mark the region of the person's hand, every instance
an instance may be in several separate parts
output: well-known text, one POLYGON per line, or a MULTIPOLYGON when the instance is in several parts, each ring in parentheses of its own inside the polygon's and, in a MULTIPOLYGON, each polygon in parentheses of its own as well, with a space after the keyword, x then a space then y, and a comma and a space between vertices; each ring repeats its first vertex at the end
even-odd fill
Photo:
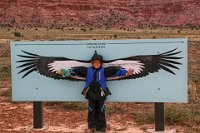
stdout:
POLYGON ((56 73, 57 74, 61 75, 62 71, 61 73, 61 70, 57 70, 56 73))
POLYGON ((130 68, 127 73, 128 77, 129 76, 133 75, 134 70, 130 68))

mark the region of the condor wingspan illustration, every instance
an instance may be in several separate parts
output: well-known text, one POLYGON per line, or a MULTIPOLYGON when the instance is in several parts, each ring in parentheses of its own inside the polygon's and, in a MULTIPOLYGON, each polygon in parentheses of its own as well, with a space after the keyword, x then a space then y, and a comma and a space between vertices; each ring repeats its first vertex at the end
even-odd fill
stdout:
MULTIPOLYGON (((52 57, 42 56, 28 52, 24 51, 21 51, 25 54, 23 55, 17 55, 23 59, 16 62, 21 63, 21 65, 17 67, 21 69, 18 74, 23 73, 24 73, 22 77, 23 78, 35 71, 39 73, 44 76, 56 79, 63 79, 77 81, 81 81, 85 80, 87 68, 88 67, 90 66, 90 60, 79 60, 62 57, 52 57), (72 69, 78 73, 80 72, 81 74, 69 76, 70 77, 63 77, 63 76, 56 73, 56 71, 63 69, 67 69, 71 70, 72 69), (81 71, 85 72, 83 75, 81 71)), ((162 69, 170 73, 175 75, 174 69, 179 69, 177 65, 182 65, 179 61, 182 57, 175 56, 182 52, 180 51, 176 52, 177 48, 160 54, 154 55, 150 55, 134 56, 123 58, 111 60, 103 60, 103 66, 105 69, 105 73, 113 73, 113 74, 119 70, 120 69, 126 69, 128 72, 129 68, 134 70, 132 75, 127 76, 115 77, 110 77, 106 79, 109 80, 114 80, 133 79, 143 77, 148 75, 151 73, 157 72, 162 69)))

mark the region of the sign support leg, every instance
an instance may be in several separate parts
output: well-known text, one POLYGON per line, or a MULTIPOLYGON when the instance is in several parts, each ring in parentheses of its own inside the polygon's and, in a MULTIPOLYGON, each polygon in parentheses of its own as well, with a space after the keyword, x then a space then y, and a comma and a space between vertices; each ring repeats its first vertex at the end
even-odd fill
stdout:
POLYGON ((43 103, 41 102, 33 102, 33 127, 36 128, 42 128, 43 126, 43 103))
POLYGON ((158 103, 155 103, 155 131, 164 131, 164 103, 162 102, 158 103))

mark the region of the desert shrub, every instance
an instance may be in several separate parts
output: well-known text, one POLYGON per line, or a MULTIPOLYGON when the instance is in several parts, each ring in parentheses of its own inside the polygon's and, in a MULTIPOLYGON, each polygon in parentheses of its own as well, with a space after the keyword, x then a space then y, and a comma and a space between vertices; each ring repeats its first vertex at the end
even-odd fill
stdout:
POLYGON ((63 105, 64 108, 67 109, 81 110, 83 110, 87 109, 87 103, 85 102, 64 102, 63 105))
POLYGON ((188 121, 190 123, 193 119, 194 118, 191 110, 189 109, 184 108, 180 106, 177 106, 173 105, 168 107, 165 109, 165 123, 169 125, 187 125, 188 121))
POLYGON ((127 112, 127 110, 123 107, 116 103, 111 105, 106 106, 107 113, 110 114, 123 114, 127 112))
POLYGON ((114 36, 115 39, 118 37, 115 33, 114 36))
POLYGON ((10 77, 11 73, 11 69, 10 66, 0 66, 1 77, 10 77))
POLYGON ((16 31, 13 32, 13 33, 15 37, 22 37, 22 34, 20 32, 16 31))
POLYGON ((150 124, 154 122, 154 112, 153 111, 149 111, 147 112, 133 112, 132 114, 135 121, 139 124, 150 124))
POLYGON ((87 103, 85 102, 47 102, 44 104, 48 107, 46 108, 53 109, 58 108, 69 109, 78 110, 82 110, 87 109, 87 103))
POLYGON ((86 28, 81 28, 80 30, 85 32, 86 30, 86 28))
MULTIPOLYGON (((195 120, 194 119, 194 116, 191 110, 187 108, 182 108, 184 107, 176 105, 172 105, 170 106, 166 106, 165 111, 165 123, 168 125, 183 125, 187 126, 190 125, 191 121, 195 120)), ((133 112, 132 114, 135 121, 139 124, 149 124, 154 123, 154 111, 148 111, 144 112, 133 112)))
POLYGON ((12 93, 11 89, 9 89, 0 93, 0 96, 10 97, 11 99, 12 93))

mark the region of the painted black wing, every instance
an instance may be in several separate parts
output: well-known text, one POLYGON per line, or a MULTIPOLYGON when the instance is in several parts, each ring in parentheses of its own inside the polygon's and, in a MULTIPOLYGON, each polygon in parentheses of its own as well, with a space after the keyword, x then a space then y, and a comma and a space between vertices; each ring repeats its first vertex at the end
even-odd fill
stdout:
POLYGON ((114 66, 115 66, 119 68, 120 69, 126 69, 128 72, 128 69, 132 68, 134 70, 133 75, 129 76, 113 77, 108 78, 108 80, 116 80, 129 79, 133 79, 143 77, 148 75, 151 73, 157 72, 162 69, 174 75, 175 75, 174 69, 179 69, 178 66, 183 64, 179 62, 179 60, 184 57, 179 57, 176 55, 182 52, 180 51, 176 52, 177 48, 157 55, 150 55, 134 56, 130 57, 104 61, 104 66, 106 70, 107 67, 114 66))
POLYGON ((24 59, 17 61, 17 62, 21 64, 16 68, 22 69, 18 72, 18 74, 23 73, 22 79, 34 71, 39 73, 42 75, 50 78, 59 79, 63 79, 75 81, 85 80, 85 76, 83 73, 82 76, 80 71, 84 69, 84 72, 90 64, 89 61, 75 60, 63 57, 50 57, 42 56, 28 52, 24 51, 21 51, 25 54, 23 55, 17 55, 22 58, 24 59), (80 75, 78 76, 63 77, 62 75, 56 74, 57 69, 58 70, 65 69, 72 69, 75 67, 80 69, 76 69, 77 73, 80 73, 80 75))

